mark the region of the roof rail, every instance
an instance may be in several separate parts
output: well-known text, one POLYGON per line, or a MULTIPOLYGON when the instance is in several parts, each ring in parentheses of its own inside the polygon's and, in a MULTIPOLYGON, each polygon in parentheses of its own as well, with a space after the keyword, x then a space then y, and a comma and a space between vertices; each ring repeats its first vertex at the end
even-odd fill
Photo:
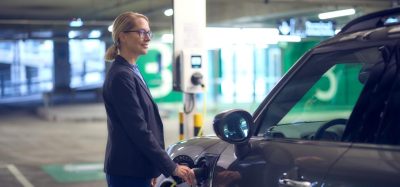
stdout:
POLYGON ((395 7, 397 8, 393 8, 380 11, 368 14, 365 15, 357 18, 351 21, 347 24, 341 29, 340 33, 345 33, 356 32, 356 31, 372 29, 384 26, 385 24, 385 19, 389 18, 389 17, 397 14, 399 17, 400 13, 400 7, 395 7))

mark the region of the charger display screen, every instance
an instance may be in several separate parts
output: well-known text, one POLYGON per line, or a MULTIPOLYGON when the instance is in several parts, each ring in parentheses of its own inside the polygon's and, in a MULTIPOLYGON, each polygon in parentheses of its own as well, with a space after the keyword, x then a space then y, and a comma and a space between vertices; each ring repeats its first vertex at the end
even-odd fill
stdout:
POLYGON ((192 68, 196 68, 197 69, 202 67, 202 59, 200 55, 192 55, 191 58, 191 64, 192 68))

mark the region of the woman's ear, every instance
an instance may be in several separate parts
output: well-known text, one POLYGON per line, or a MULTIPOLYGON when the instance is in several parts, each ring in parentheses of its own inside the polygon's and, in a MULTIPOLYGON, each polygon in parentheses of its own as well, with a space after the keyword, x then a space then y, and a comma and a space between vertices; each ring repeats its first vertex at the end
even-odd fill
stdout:
POLYGON ((121 32, 118 34, 117 43, 118 41, 118 45, 121 45, 122 42, 126 41, 126 37, 125 33, 121 32))

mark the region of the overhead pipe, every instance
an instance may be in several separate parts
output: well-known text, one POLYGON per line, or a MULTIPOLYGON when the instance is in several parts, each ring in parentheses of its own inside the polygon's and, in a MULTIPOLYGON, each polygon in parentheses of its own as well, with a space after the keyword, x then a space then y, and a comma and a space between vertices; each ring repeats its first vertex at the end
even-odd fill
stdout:
POLYGON ((389 8, 392 4, 392 0, 378 0, 380 1, 374 0, 350 0, 352 1, 346 0, 335 0, 334 2, 331 0, 266 0, 263 2, 268 3, 302 3, 319 4, 338 5, 364 5, 375 6, 379 5, 381 6, 386 3, 389 8))
MULTIPOLYGON (((37 20, 19 19, 0 19, 0 24, 7 25, 48 25, 65 26, 69 26, 70 20, 37 20)), ((111 21, 85 21, 84 19, 84 25, 87 26, 108 26, 113 22, 111 21)))

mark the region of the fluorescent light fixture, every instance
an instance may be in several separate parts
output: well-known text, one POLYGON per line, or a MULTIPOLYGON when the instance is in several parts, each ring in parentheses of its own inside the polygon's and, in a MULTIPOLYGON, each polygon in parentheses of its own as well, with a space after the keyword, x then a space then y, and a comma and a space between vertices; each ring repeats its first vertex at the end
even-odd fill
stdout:
POLYGON ((113 24, 109 26, 108 27, 108 31, 111 32, 112 32, 113 28, 113 24))
POLYGON ((80 35, 80 32, 78 31, 69 31, 68 34, 68 38, 72 39, 75 38, 80 35))
POLYGON ((169 17, 170 16, 174 15, 173 14, 173 9, 168 9, 164 11, 164 15, 169 17))
POLYGON ((83 21, 79 18, 75 19, 73 19, 70 23, 69 25, 72 27, 81 27, 83 25, 83 21))
POLYGON ((388 24, 399 23, 399 17, 391 17, 387 18, 384 22, 384 24, 388 24))
POLYGON ((89 33, 88 38, 99 38, 101 35, 101 31, 99 30, 93 30, 89 33))
POLYGON ((206 27, 205 39, 206 45, 208 49, 213 49, 226 47, 234 45, 255 45, 259 46, 263 45, 264 46, 270 44, 277 44, 278 42, 279 33, 278 29, 274 28, 230 28, 210 27, 206 27))
POLYGON ((279 43, 280 42, 299 42, 301 41, 301 37, 300 36, 292 35, 279 35, 277 39, 279 43))
POLYGON ((355 9, 351 8, 353 9, 347 9, 335 11, 323 13, 321 13, 318 15, 319 19, 329 19, 339 17, 353 15, 355 14, 355 9))

